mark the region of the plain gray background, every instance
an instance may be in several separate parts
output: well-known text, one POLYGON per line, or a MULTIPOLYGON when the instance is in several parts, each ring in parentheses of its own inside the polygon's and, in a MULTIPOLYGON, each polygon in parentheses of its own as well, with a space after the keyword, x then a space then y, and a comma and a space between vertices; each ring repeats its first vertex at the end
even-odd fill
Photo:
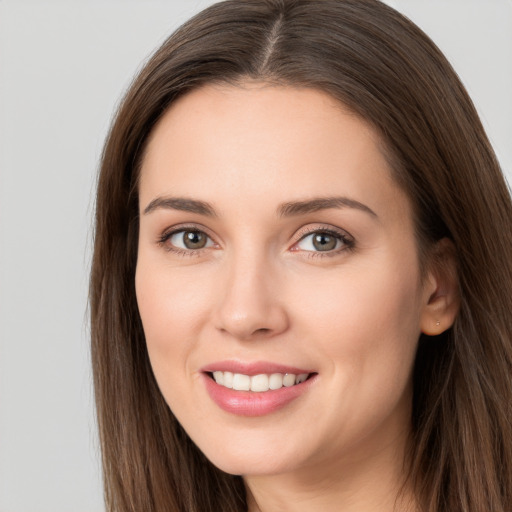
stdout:
MULTIPOLYGON (((0 0, 0 512, 101 512, 103 508, 88 353, 87 288, 95 176, 102 143, 117 102, 143 61, 174 28, 212 1, 170 0, 50 1, 0 0)), ((512 182, 512 0, 388 0, 421 26, 447 54, 472 95, 504 168, 512 182)))

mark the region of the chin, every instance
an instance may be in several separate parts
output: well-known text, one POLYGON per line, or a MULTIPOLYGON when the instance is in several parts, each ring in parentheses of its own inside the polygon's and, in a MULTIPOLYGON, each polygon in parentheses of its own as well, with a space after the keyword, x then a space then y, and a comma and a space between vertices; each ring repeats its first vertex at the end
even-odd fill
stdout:
POLYGON ((198 447, 214 466, 228 474, 237 475, 268 475, 279 474, 291 471, 296 468, 299 462, 297 458, 297 454, 288 454, 285 450, 281 450, 274 448, 280 444, 274 441, 262 442, 263 440, 248 443, 247 438, 243 440, 219 440, 215 443, 207 442, 204 450, 199 442, 198 447))
POLYGON ((209 459, 217 468, 228 474, 246 476, 257 476, 282 474, 293 469, 291 465, 284 464, 280 461, 258 458, 260 459, 248 459, 246 456, 243 460, 233 457, 222 457, 218 459, 209 459))

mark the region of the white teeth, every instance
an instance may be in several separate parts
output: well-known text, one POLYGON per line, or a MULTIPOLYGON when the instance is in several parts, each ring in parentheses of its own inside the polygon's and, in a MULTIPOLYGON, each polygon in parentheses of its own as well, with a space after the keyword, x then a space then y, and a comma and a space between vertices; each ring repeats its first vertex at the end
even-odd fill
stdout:
POLYGON ((290 387, 294 385, 300 384, 309 378, 307 373, 297 375, 293 374, 283 374, 279 373, 269 374, 261 374, 253 376, 230 372, 214 371, 213 376, 216 383, 225 387, 239 391, 265 392, 271 390, 277 390, 283 387, 290 387))
POLYGON ((251 379, 248 375, 238 374, 238 373, 233 375, 233 388, 234 390, 245 391, 249 391, 250 389, 251 383, 251 379))
POLYGON ((271 390, 275 390, 280 389, 283 385, 283 375, 278 373, 270 375, 269 382, 269 387, 271 390))
POLYGON ((308 375, 309 374, 301 374, 296 377, 295 384, 299 384, 303 382, 307 379, 308 375))
POLYGON ((296 375, 292 374, 285 374, 283 378, 283 385, 286 387, 290 387, 294 385, 295 383, 296 375))
POLYGON ((250 386, 250 390, 256 392, 263 392, 269 390, 269 377, 265 374, 259 374, 261 375, 252 376, 250 380, 251 381, 250 386))
POLYGON ((233 383, 234 377, 233 373, 229 372, 218 372, 224 374, 223 381, 222 385, 228 388, 233 388, 233 383))

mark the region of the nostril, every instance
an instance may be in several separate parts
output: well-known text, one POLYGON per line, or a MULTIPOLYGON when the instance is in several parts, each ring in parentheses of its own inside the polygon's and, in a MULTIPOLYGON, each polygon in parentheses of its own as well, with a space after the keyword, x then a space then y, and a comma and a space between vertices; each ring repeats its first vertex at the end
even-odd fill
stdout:
POLYGON ((267 328, 260 328, 256 330, 255 330, 253 334, 256 335, 261 334, 263 335, 268 333, 271 332, 271 329, 267 328))

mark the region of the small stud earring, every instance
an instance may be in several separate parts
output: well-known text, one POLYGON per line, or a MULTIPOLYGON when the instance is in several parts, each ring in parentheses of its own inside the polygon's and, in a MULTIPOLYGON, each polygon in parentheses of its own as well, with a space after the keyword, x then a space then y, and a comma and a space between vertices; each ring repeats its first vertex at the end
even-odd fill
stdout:
POLYGON ((440 325, 440 321, 437 321, 436 324, 436 326, 439 326, 440 325))

